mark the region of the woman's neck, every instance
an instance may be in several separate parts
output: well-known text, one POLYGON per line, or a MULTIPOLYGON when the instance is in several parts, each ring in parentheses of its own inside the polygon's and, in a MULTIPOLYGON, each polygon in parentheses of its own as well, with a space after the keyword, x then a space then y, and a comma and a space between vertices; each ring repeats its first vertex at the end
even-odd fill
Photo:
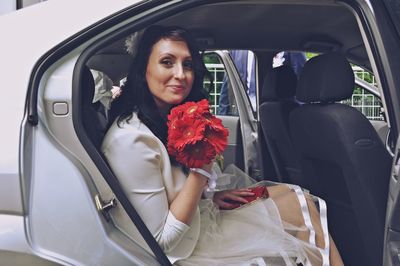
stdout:
POLYGON ((166 119, 170 111, 171 107, 170 105, 162 104, 161 104, 156 101, 156 105, 159 113, 161 116, 161 117, 166 119))
POLYGON ((168 113, 169 115, 170 108, 164 109, 162 109, 158 108, 159 113, 160 115, 163 119, 167 119, 168 113))

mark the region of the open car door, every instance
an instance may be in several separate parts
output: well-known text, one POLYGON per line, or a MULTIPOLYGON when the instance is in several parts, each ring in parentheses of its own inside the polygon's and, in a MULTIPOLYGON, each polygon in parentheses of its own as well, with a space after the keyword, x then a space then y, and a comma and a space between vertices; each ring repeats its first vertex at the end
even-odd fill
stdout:
POLYGON ((390 90, 386 91, 385 98, 390 98, 391 105, 387 106, 392 109, 392 116, 390 128, 386 141, 386 146, 393 157, 391 176, 390 177, 387 209, 386 216, 385 237, 383 259, 383 266, 400 265, 400 196, 399 198, 400 186, 399 178, 400 172, 400 138, 398 134, 400 121, 400 99, 399 95, 400 85, 400 80, 398 77, 400 67, 399 60, 399 56, 398 52, 400 48, 400 19, 399 15, 400 9, 399 1, 381 0, 371 0, 370 4, 374 9, 377 21, 381 27, 390 26, 385 28, 380 37, 385 44, 384 47, 379 47, 389 56, 384 67, 390 90))
POLYGON ((247 87, 243 83, 232 59, 228 51, 207 51, 204 56, 206 64, 214 79, 214 88, 211 88, 210 95, 210 102, 214 112, 222 121, 225 127, 229 129, 228 145, 224 153, 224 166, 234 164, 251 176, 256 177, 259 173, 259 158, 258 154, 259 141, 257 131, 257 122, 253 112, 249 98, 247 95, 247 87), (229 110, 221 112, 219 108, 219 98, 216 93, 222 86, 226 86, 229 100, 229 110))
POLYGON ((399 195, 400 187, 399 177, 400 171, 400 137, 397 142, 391 176, 390 180, 388 200, 388 206, 387 210, 385 243, 384 264, 382 265, 400 265, 400 199, 399 195))

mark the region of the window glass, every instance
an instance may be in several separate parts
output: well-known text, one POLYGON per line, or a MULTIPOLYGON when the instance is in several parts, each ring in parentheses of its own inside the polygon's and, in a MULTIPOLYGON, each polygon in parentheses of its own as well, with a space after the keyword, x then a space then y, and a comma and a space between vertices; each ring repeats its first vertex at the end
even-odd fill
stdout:
MULTIPOLYGON (((340 102, 351 106, 357 109, 365 115, 370 120, 376 120, 380 121, 385 120, 385 117, 381 99, 366 89, 356 84, 351 98, 340 102)), ((282 65, 290 65, 298 77, 306 61, 320 54, 309 52, 298 52, 284 51, 277 53, 273 59, 273 67, 278 67, 282 65)), ((377 91, 375 78, 373 74, 359 66, 352 64, 352 68, 355 76, 359 78, 375 88, 374 90, 377 91)))
MULTIPOLYGON (((236 102, 232 88, 230 79, 226 73, 224 64, 222 62, 221 58, 215 53, 208 53, 202 56, 207 68, 211 74, 213 79, 213 84, 210 89, 209 96, 209 100, 212 113, 219 115, 238 116, 238 111, 236 102)), ((211 81, 205 80, 204 88, 208 88, 211 81)))
MULTIPOLYGON (((229 77, 226 73, 222 61, 217 54, 211 53, 207 53, 204 58, 207 67, 212 74, 214 79, 214 87, 210 93, 210 101, 213 105, 214 113, 220 115, 228 115, 237 116, 238 112, 236 103, 232 89, 232 83, 234 79, 229 77)), ((248 50, 230 50, 229 53, 243 84, 254 112, 257 110, 256 76, 256 59, 254 53, 248 50)))
POLYGON ((256 77, 256 58, 253 52, 249 50, 230 50, 229 53, 239 75, 240 75, 242 84, 243 84, 252 107, 253 112, 255 112, 257 108, 256 77))
POLYGON ((284 65, 290 66, 293 70, 296 75, 299 76, 304 65, 307 60, 308 59, 316 55, 316 54, 307 53, 294 51, 281 51, 274 56, 272 64, 273 68, 278 67, 284 65))
POLYGON ((356 85, 351 98, 340 102, 349 105, 357 109, 361 112, 370 120, 377 120, 379 121, 384 120, 383 109, 380 99, 376 96, 368 91, 356 85))
MULTIPOLYGON (((370 120, 385 120, 383 106, 380 98, 369 91, 356 84, 351 98, 341 102, 351 106, 357 109, 361 112, 370 120)), ((361 79, 376 88, 377 85, 373 74, 356 65, 352 65, 353 71, 356 77, 361 79)))

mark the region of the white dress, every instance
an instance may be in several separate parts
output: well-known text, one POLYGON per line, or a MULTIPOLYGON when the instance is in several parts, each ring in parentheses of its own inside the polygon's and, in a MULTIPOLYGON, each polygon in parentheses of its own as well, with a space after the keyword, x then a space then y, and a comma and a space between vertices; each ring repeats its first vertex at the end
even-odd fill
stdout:
MULTIPOLYGON (((185 181, 185 176, 180 168, 171 166, 168 154, 163 144, 134 114, 130 121, 119 126, 115 122, 107 133, 102 145, 103 152, 129 199, 170 260, 175 265, 295 265, 299 263, 306 265, 329 265, 329 243, 326 220, 326 209, 325 204, 321 199, 307 195, 308 200, 313 200, 321 211, 320 220, 324 233, 325 247, 316 247, 315 242, 315 231, 311 222, 306 197, 300 188, 292 185, 285 193, 274 199, 269 198, 260 200, 233 210, 223 211, 218 210, 211 200, 201 200, 198 209, 195 214, 190 225, 186 225, 175 218, 169 210, 169 205, 179 192, 185 181), (295 202, 302 214, 304 223, 296 226, 282 220, 280 213, 286 207, 279 201, 289 194, 299 199, 295 202), (305 242, 295 237, 300 233, 307 236, 305 242)), ((220 173, 217 182, 217 189, 243 188, 257 184, 237 168, 231 165, 224 173, 220 173)), ((270 187, 278 184, 264 180, 262 184, 270 187)))
MULTIPOLYGON (((295 226, 282 220, 278 207, 279 199, 261 199, 233 210, 223 211, 217 209, 211 200, 202 200, 200 204, 201 222, 200 236, 197 244, 191 256, 176 263, 180 265, 295 265, 299 263, 306 265, 329 265, 329 244, 325 247, 319 249, 315 244, 315 235, 307 205, 304 192, 298 186, 288 185, 299 200, 299 209, 301 205, 304 222, 303 226, 295 226), (301 231, 309 233, 308 241, 302 241, 295 237, 296 233, 301 231)), ((231 164, 219 177, 217 187, 222 190, 226 189, 265 185, 269 187, 279 184, 267 181, 256 182, 247 176, 239 169, 231 164)), ((323 211, 320 217, 324 231, 325 243, 329 243, 329 237, 327 230, 326 209, 325 203, 321 199, 308 195, 311 200, 315 200, 317 206, 323 211)))

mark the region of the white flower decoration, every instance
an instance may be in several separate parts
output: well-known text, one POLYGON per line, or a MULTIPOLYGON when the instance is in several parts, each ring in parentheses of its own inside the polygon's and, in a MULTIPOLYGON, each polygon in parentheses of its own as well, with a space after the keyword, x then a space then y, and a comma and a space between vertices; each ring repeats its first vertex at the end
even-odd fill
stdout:
POLYGON ((136 53, 138 48, 139 41, 141 37, 142 33, 142 31, 138 31, 140 32, 135 32, 135 33, 128 36, 125 40, 125 44, 126 52, 132 56, 135 56, 136 53))

